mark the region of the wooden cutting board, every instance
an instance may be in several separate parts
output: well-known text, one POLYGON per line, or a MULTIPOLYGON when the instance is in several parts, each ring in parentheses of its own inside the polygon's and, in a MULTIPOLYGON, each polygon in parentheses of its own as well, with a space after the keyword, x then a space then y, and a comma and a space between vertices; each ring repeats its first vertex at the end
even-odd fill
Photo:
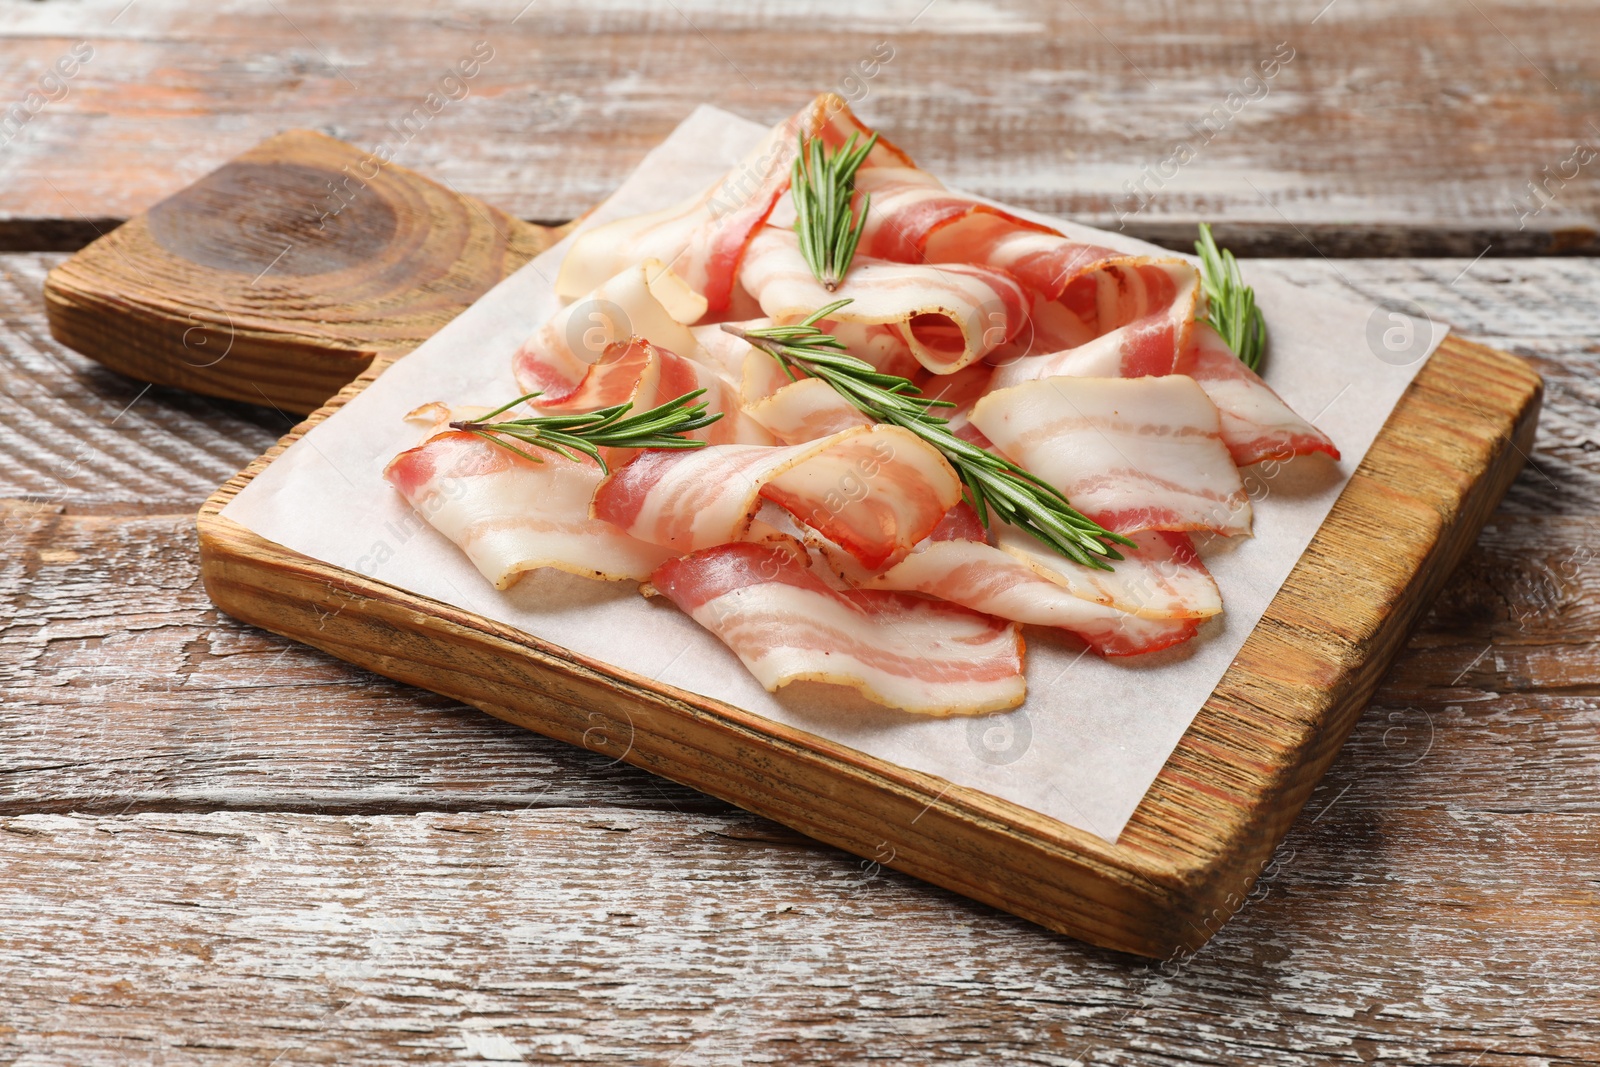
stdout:
POLYGON ((1316 537, 1114 845, 1019 806, 873 757, 721 702, 664 686, 472 614, 290 552, 219 516, 226 503, 281 452, 502 277, 558 237, 394 166, 375 168, 357 148, 299 131, 266 142, 88 247, 52 272, 45 293, 54 334, 110 367, 149 380, 313 414, 206 502, 198 517, 204 584, 222 610, 388 676, 434 690, 531 729, 596 750, 716 795, 879 863, 916 875, 1076 937, 1145 956, 1168 957, 1197 949, 1240 907, 1416 621, 1475 538, 1532 448, 1542 382, 1521 359, 1449 337, 1417 377, 1316 537))

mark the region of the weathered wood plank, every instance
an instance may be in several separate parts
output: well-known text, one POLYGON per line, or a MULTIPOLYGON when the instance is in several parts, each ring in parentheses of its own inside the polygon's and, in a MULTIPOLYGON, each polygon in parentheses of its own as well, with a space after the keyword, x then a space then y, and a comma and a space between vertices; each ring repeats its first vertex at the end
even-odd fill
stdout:
POLYGON ((1600 1049, 1592 1024, 1599 925, 1587 859, 1600 842, 1600 816, 1364 810, 1339 800, 1293 836, 1244 913, 1196 957, 1136 965, 809 842, 754 817, 575 811, 366 817, 222 813, 88 817, 30 816, 0 820, 0 907, 8 1007, 0 1057, 88 1063, 387 1063, 449 1057, 540 1062, 722 1064, 856 1061, 863 1054, 914 1063, 1260 1063, 1283 1067, 1348 1062, 1476 1066, 1592 1063, 1600 1049))
POLYGON ((0 498, 23 498, 81 508, 110 504, 176 510, 197 506, 211 489, 253 458, 291 424, 289 417, 264 407, 205 398, 179 390, 148 386, 110 371, 52 339, 45 321, 42 290, 46 273, 65 257, 57 255, 0 255, 0 443, 7 461, 0 465, 0 498))
POLYGON ((517 730, 452 701, 350 668, 306 647, 237 623, 213 609, 201 586, 192 513, 131 516, 72 515, 59 505, 0 503, 7 548, 0 560, 0 599, 7 624, 0 632, 0 811, 210 810, 218 807, 319 812, 600 805, 723 811, 727 805, 618 763, 600 742, 591 753, 517 730))
POLYGON ((600 200, 690 108, 707 100, 771 122, 823 87, 863 96, 862 109, 949 182, 1044 211, 1124 224, 1140 234, 1187 242, 1197 219, 1225 220, 1220 236, 1253 252, 1306 255, 1305 235, 1329 254, 1498 254, 1595 247, 1600 189, 1578 149, 1600 143, 1592 124, 1592 88, 1600 74, 1600 28, 1560 2, 1405 3, 1183 4, 1012 0, 990 4, 913 0, 871 7, 831 0, 775 8, 716 0, 675 3, 486 0, 441 14, 424 0, 397 0, 375 24, 355 0, 210 7, 90 0, 72 6, 9 4, 0 42, 6 68, 22 73, 10 92, 29 114, 0 153, 0 240, 8 247, 63 248, 141 210, 266 137, 288 128, 312 127, 369 148, 395 144, 398 161, 526 219, 566 220, 600 200), (81 40, 94 52, 66 81, 38 83, 81 40), (481 42, 494 52, 473 78, 442 81, 481 42), (1269 81, 1246 81, 1283 44, 1293 55, 1269 81))

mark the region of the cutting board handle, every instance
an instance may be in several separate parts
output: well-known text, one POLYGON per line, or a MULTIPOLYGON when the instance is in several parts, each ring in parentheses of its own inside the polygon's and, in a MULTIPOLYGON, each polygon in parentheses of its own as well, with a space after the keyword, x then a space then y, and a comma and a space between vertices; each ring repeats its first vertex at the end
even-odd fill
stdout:
POLYGON ((95 241, 50 272, 44 293, 53 337, 116 371, 151 382, 304 414, 318 408, 367 367, 376 352, 408 352, 510 273, 558 239, 562 230, 528 223, 339 140, 311 131, 295 129, 267 140, 95 241))

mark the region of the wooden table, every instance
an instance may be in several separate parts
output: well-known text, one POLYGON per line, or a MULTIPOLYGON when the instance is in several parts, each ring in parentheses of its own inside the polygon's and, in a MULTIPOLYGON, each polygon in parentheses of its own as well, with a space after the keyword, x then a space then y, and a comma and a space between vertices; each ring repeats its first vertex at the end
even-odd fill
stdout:
POLYGON ((10 98, 53 95, 0 148, 0 373, 2 385, 0 616, 0 1063, 379 1063, 426 1058, 624 1063, 904 1062, 1576 1064, 1600 1060, 1600 343, 1600 262, 1549 253, 1595 249, 1600 159, 1554 180, 1577 147, 1599 144, 1600 19, 1560 5, 1310 2, 1230 15, 1214 0, 1170 7, 920 0, 854 16, 842 2, 750 9, 684 0, 654 5, 509 0, 446 13, 420 0, 391 0, 380 18, 355 4, 270 1, 244 9, 120 0, 45 5, 6 0, 0 21, 10 98), (495 50, 465 97, 419 123, 397 159, 530 219, 559 219, 589 206, 696 101, 771 119, 891 44, 860 108, 953 184, 1175 241, 1206 217, 1234 247, 1279 257, 1309 289, 1414 300, 1467 336, 1532 358, 1550 388, 1540 438, 1527 470, 1410 645, 1243 912, 1197 955, 1156 964, 1092 949, 829 849, 688 790, 356 670, 217 614, 198 584, 192 515, 200 500, 288 426, 277 412, 150 388, 103 370, 50 340, 40 304, 43 275, 69 249, 279 129, 309 125, 367 146, 386 140, 480 39, 495 50), (1295 57, 1137 212, 1126 189, 1282 43, 1295 57), (80 40, 93 50, 69 79, 39 81, 80 40))

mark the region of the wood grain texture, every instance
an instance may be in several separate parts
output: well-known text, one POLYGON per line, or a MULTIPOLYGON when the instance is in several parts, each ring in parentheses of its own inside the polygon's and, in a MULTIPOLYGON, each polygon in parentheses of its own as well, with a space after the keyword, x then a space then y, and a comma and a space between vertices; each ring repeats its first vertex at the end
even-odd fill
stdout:
POLYGON ((14 971, 0 1053, 21 1062, 318 1063, 362 1065, 453 1059, 548 1063, 726 1065, 803 1062, 1178 1064, 1257 1063, 1285 1067, 1370 1063, 1466 1067, 1591 1064, 1600 1051, 1592 1023, 1599 928, 1594 905, 1566 888, 1588 875, 1600 819, 1570 815, 1363 810, 1338 804, 1293 835, 1247 910, 1198 956, 1146 965, 1045 934, 1020 921, 856 860, 750 816, 571 811, 346 817, 236 813, 80 817, 38 815, 0 819, 5 891, 0 908, 14 971), (1469 847, 1496 876, 1470 876, 1452 861, 1469 847))
POLYGON ((308 643, 380 673, 463 700, 509 721, 575 744, 595 744, 618 758, 779 820, 818 838, 1093 943, 1160 958, 1199 947, 1240 906, 1423 609, 1467 549, 1532 448, 1542 386, 1526 363, 1449 337, 1400 403, 1308 549, 1114 845, 1021 807, 873 757, 730 705, 654 682, 476 615, 295 554, 220 516, 221 509, 287 446, 374 381, 387 364, 381 360, 205 503, 199 517, 202 575, 213 602, 233 616, 308 643))
POLYGON ((709 101, 771 123, 824 87, 864 96, 860 108, 950 183, 1043 211, 1111 225, 1134 205, 1126 192, 1227 98, 1282 41, 1296 50, 1265 96, 1245 104, 1125 221, 1133 233, 1188 244, 1197 220, 1215 220, 1222 241, 1250 254, 1315 255, 1305 237, 1327 254, 1498 254, 1595 249, 1600 193, 1593 167, 1567 164, 1576 146, 1600 144, 1592 107, 1600 66, 1600 23, 1558 0, 1261 3, 1051 0, 741 3, 730 0, 589 4, 576 0, 480 0, 443 11, 425 0, 395 0, 375 20, 358 0, 296 0, 215 6, 98 0, 46 5, 7 0, 0 26, 0 56, 15 78, 8 106, 80 39, 95 50, 57 100, 43 103, 0 152, 0 240, 9 248, 65 247, 138 213, 273 133, 312 127, 366 148, 399 144, 398 161, 526 219, 567 220, 597 202, 695 105, 709 101), (465 95, 405 131, 402 125, 481 40, 495 51, 465 95), (881 41, 895 51, 875 77, 850 82, 881 41), (1516 199, 1554 174, 1538 213, 1520 217, 1516 199))
POLYGON ((267 140, 111 232, 51 272, 45 290, 52 336, 111 368, 134 377, 211 396, 263 404, 299 414, 313 410, 368 365, 376 352, 410 350, 557 238, 557 231, 523 222, 342 142, 309 131, 292 131, 267 140))
MULTIPOLYGON (((39 289, 56 256, 0 255, 1 499, 54 515, 0 571, 0 812, 102 811, 108 818, 61 819, 56 841, 2 834, 0 964, 15 984, 0 1023, 0 1060, 97 1063, 250 1061, 383 1063, 464 1056, 504 1035, 528 1061, 667 1062, 698 1038, 678 1063, 899 1057, 907 1062, 1401 1064, 1588 1063, 1600 1057, 1585 1023, 1598 988, 1579 946, 1595 942, 1592 873, 1600 776, 1600 388, 1600 265, 1578 261, 1383 261, 1285 263, 1306 286, 1330 293, 1407 296, 1475 338, 1532 359, 1549 387, 1534 459, 1431 609, 1278 854, 1281 870, 1201 953, 1161 969, 1089 948, 887 870, 865 886, 859 862, 663 780, 375 676, 212 612, 194 583, 194 541, 175 537, 207 491, 285 425, 277 413, 154 388, 113 422, 141 389, 50 340, 39 289), (300 849, 289 889, 283 861, 233 862, 230 809, 350 813, 528 807, 513 835, 525 858, 514 883, 473 898, 472 836, 441 830, 432 854, 371 834, 359 852, 300 849), (619 857, 621 834, 567 828, 675 805, 666 836, 619 857), (427 931, 425 969, 363 933, 386 915, 427 931), (49 433, 91 443, 71 471, 16 461, 49 433), (162 891, 200 867, 236 911, 162 891), (193 811, 146 827, 138 848, 115 812, 193 811), (518 915, 542 924, 546 946, 505 940, 518 915), (320 923, 301 916, 337 899, 354 917, 320 923), (555 807, 550 824, 531 793, 547 785, 555 807), (138 469, 147 456, 167 456, 159 479, 138 469), (801 893, 821 899, 787 923, 801 893)), ((311 815, 260 816, 278 834, 335 821, 311 815)))

